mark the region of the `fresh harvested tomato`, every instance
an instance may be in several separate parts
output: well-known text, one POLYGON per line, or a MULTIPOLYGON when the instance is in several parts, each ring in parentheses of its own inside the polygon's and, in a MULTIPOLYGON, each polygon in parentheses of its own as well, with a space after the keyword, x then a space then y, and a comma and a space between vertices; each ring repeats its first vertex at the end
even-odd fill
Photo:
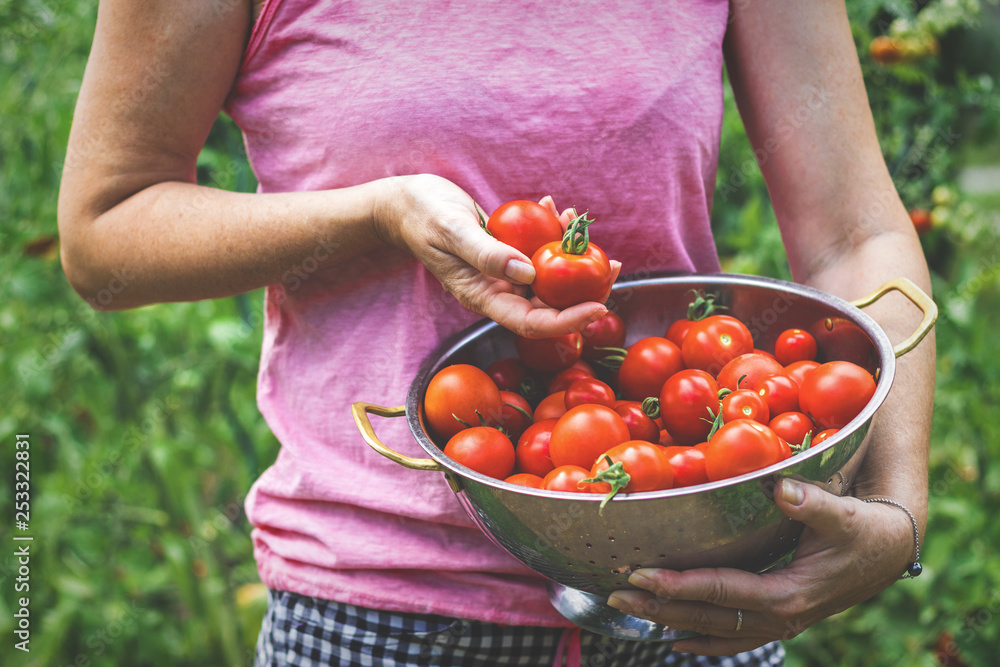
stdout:
POLYGON ((732 316, 714 315, 693 324, 685 338, 681 350, 684 364, 687 368, 704 370, 715 376, 731 360, 743 354, 751 353, 754 348, 752 336, 747 326, 732 316))
POLYGON ((568 409, 565 404, 565 391, 560 391, 549 395, 542 400, 535 409, 533 415, 535 422, 550 419, 557 419, 565 414, 568 409))
POLYGON ((752 420, 742 419, 725 424, 719 429, 702 449, 705 455, 706 475, 710 481, 717 481, 741 475, 770 466, 787 458, 777 435, 767 426, 752 420))
POLYGON ((812 444, 813 446, 817 445, 832 436, 839 432, 839 429, 834 428, 821 431, 812 439, 812 444))
POLYGON ((560 492, 589 493, 589 484, 580 484, 589 477, 589 469, 574 465, 563 465, 555 468, 543 478, 543 489, 560 492))
POLYGON ((613 408, 616 402, 614 390, 607 384, 595 378, 583 378, 573 382, 565 391, 564 400, 567 409, 586 404, 598 404, 613 408))
POLYGON ((549 394, 560 391, 564 391, 575 381, 579 379, 596 377, 596 373, 591 366, 582 360, 579 360, 568 368, 558 372, 550 381, 547 388, 549 394))
POLYGON ((745 389, 756 390, 758 382, 764 377, 783 371, 783 366, 771 357, 754 352, 741 355, 729 361, 718 373, 717 380, 720 389, 728 389, 732 391, 739 389, 745 389))
POLYGON ((793 379, 800 388, 803 380, 808 372, 815 368, 819 367, 819 362, 813 361, 806 360, 791 363, 784 368, 784 373, 793 379))
POLYGON ((774 357, 783 367, 798 361, 815 360, 817 352, 817 346, 815 338, 805 330, 792 328, 780 333, 775 343, 774 357))
POLYGON ((540 476, 528 473, 517 473, 505 479, 506 482, 531 488, 542 489, 544 481, 540 476))
POLYGON ((665 332, 664 337, 671 341, 680 348, 683 344, 683 341, 694 322, 687 319, 681 319, 672 323, 665 332))
POLYGON ((618 386, 624 396, 628 399, 640 401, 648 397, 658 396, 666 380, 684 368, 680 350, 675 344, 665 338, 657 337, 646 337, 630 346, 618 372, 618 386))
POLYGON ((816 431, 816 427, 808 416, 800 412, 785 412, 775 416, 768 424, 773 431, 791 445, 801 445, 804 441, 807 434, 816 431))
POLYGON ((686 446, 667 446, 665 450, 674 473, 674 488, 693 486, 709 482, 705 468, 705 457, 704 452, 696 447, 686 446))
POLYGON ((467 364, 455 364, 441 369, 431 380, 424 395, 424 414, 430 429, 445 442, 466 427, 459 419, 472 426, 480 426, 480 415, 490 425, 497 425, 502 413, 502 402, 499 389, 490 377, 480 369, 467 364))
POLYGON ((530 258, 539 248, 547 243, 560 241, 563 234, 562 226, 558 218, 547 208, 533 201, 525 200, 516 200, 502 204, 490 216, 485 225, 486 230, 496 239, 515 248, 530 258))
POLYGON ((757 383, 757 390, 761 397, 767 402, 770 414, 777 415, 786 412, 799 411, 799 388, 795 381, 782 372, 765 377, 757 383))
POLYGON ((559 420, 553 429, 550 445, 550 455, 555 466, 571 464, 589 468, 600 455, 609 449, 630 439, 628 428, 620 416, 611 408, 600 405, 581 405, 570 409, 559 420))
POLYGON ((770 412, 766 401, 757 393, 748 389, 741 389, 726 395, 721 402, 721 407, 724 424, 739 419, 750 419, 764 424, 768 424, 770 412))
POLYGON ((484 426, 476 426, 459 431, 448 442, 444 450, 445 455, 457 462, 477 472, 494 478, 504 480, 512 474, 515 462, 515 451, 513 445, 508 437, 495 428, 484 426))
POLYGON ((674 374, 664 384, 660 393, 660 410, 664 425, 677 444, 686 445, 697 443, 705 439, 711 428, 710 414, 718 414, 720 404, 718 396, 718 386, 714 378, 707 372, 696 369, 686 369, 674 374))
POLYGON ((914 227, 918 234, 922 236, 927 234, 931 229, 933 225, 933 219, 928 209, 916 208, 909 211, 909 215, 914 227))
POLYGON ((593 221, 586 218, 585 213, 571 221, 562 240, 545 244, 533 254, 532 259, 536 274, 531 286, 536 296, 547 305, 557 309, 563 309, 585 302, 603 302, 612 284, 612 269, 607 256, 597 245, 590 242, 588 228, 593 221))
POLYGON ((625 342, 626 332, 625 325, 620 315, 609 310, 605 316, 587 325, 581 332, 583 343, 582 358, 589 360, 599 360, 608 355, 608 351, 598 348, 622 348, 625 342))
POLYGON ((835 317, 818 320, 809 330, 816 340, 818 349, 817 360, 821 362, 835 360, 847 361, 860 366, 872 374, 879 365, 875 347, 868 335, 854 323, 844 318, 835 317))
POLYGON ((619 492, 632 493, 670 489, 673 485, 674 477, 672 466, 664 448, 645 441, 631 440, 611 448, 600 456, 591 468, 589 480, 591 480, 590 492, 608 494, 612 496, 619 492))
POLYGON ((521 435, 533 422, 532 410, 526 399, 518 393, 507 391, 501 391, 502 406, 501 417, 498 425, 502 427, 512 442, 516 442, 521 435))
POLYGON ((685 337, 693 324, 714 314, 718 308, 714 303, 716 296, 712 294, 707 294, 693 289, 696 297, 689 305, 686 318, 674 321, 663 336, 681 348, 685 337))
POLYGON ((530 473, 543 477, 555 467, 550 456, 549 445, 553 429, 558 419, 546 419, 537 421, 529 427, 519 438, 515 452, 516 456, 516 470, 523 473, 530 473))
POLYGON ((631 440, 642 440, 658 444, 660 436, 660 429, 655 422, 643 411, 641 402, 635 401, 617 401, 613 408, 622 418, 629 430, 631 440))
POLYGON ((486 372, 501 391, 521 392, 523 383, 531 376, 530 371, 521 360, 515 357, 507 357, 493 362, 486 368, 486 372))
POLYGON ((660 429, 658 444, 664 447, 678 446, 678 444, 666 429, 660 429))
POLYGON ((538 339, 533 339, 517 336, 515 340, 515 344, 519 357, 529 368, 541 371, 559 371, 570 367, 579 360, 582 352, 582 336, 576 332, 560 336, 538 339))
POLYGON ((756 348, 751 353, 756 354, 762 355, 771 359, 775 359, 774 355, 767 351, 756 348))
POLYGON ((800 394, 801 410, 811 416, 816 425, 822 429, 842 428, 861 412, 875 394, 876 386, 873 377, 865 369, 846 361, 830 361, 806 374, 800 394))

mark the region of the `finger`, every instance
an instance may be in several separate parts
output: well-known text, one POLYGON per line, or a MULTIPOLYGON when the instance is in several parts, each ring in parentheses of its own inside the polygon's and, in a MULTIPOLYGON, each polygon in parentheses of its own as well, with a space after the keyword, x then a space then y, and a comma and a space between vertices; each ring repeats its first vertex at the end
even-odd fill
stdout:
POLYGON ((744 652, 753 650, 773 640, 764 638, 750 637, 735 639, 726 639, 717 637, 708 636, 681 640, 676 642, 672 646, 672 650, 681 653, 690 653, 709 656, 729 656, 744 652))
POLYGON ((614 260, 610 260, 611 270, 611 278, 608 289, 601 300, 602 303, 607 301, 610 297, 613 286, 619 276, 622 266, 621 262, 614 260))
POLYGON ((577 217, 577 213, 575 207, 571 207, 566 209, 559 215, 559 219, 564 231, 565 231, 570 221, 577 217))
POLYGON ((768 623, 763 615, 757 612, 695 602, 663 599, 641 591, 624 590, 612 593, 608 601, 608 605, 631 615, 645 618, 674 629, 691 631, 703 635, 732 638, 758 637, 762 638, 780 635, 774 623, 768 623))
POLYGON ((790 518, 801 522, 834 544, 845 544, 857 536, 857 526, 856 515, 860 501, 851 497, 841 497, 816 486, 784 478, 775 491, 775 501, 779 509, 790 518))
POLYGON ((558 217, 559 214, 553 199, 550 195, 547 195, 541 199, 538 203, 551 212, 554 216, 558 217))
POLYGON ((664 569, 642 568, 632 573, 629 579, 630 584, 666 600, 705 602, 723 607, 738 608, 746 610, 762 611, 762 601, 771 599, 771 580, 764 576, 741 570, 722 568, 707 568, 687 570, 682 572, 664 569))
POLYGON ((519 335, 531 338, 544 338, 558 336, 582 330, 588 324, 604 316, 608 311, 603 305, 590 302, 559 310, 544 306, 538 307, 521 296, 513 293, 495 292, 483 301, 482 314, 490 318, 519 335))
POLYGON ((457 256, 482 273, 494 278, 500 279, 521 285, 528 285, 534 280, 535 270, 529 258, 518 250, 495 239, 480 228, 478 224, 464 226, 459 230, 455 230, 450 240, 451 247, 444 250, 457 256))

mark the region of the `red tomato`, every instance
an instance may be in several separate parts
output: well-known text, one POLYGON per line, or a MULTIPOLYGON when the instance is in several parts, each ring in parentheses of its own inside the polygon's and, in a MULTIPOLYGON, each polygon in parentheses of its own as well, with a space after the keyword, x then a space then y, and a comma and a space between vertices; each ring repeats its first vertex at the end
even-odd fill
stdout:
POLYGON ((501 391, 502 407, 501 417, 498 425, 502 427, 512 441, 516 442, 523 432, 532 424, 533 418, 531 407, 523 396, 514 392, 506 391, 501 391))
POLYGON ((816 340, 818 349, 817 361, 839 360, 852 362, 873 373, 878 366, 878 360, 875 347, 870 339, 859 326, 844 318, 836 317, 818 320, 809 330, 816 340))
POLYGON ((721 407, 724 423, 740 419, 750 419, 764 424, 768 424, 770 413, 766 401, 757 393, 748 389, 742 389, 726 395, 721 402, 721 407))
POLYGON ((792 328, 780 333, 775 343, 775 359, 783 366, 799 361, 815 360, 817 349, 816 340, 811 334, 801 329, 792 328))
POLYGON ((658 444, 665 447, 677 446, 678 444, 669 433, 666 429, 661 429, 659 433, 659 437, 658 444))
POLYGON ((830 361, 806 374, 800 394, 801 410, 810 415, 817 426, 823 429, 842 428, 861 412, 875 394, 876 386, 874 379, 865 369, 846 361, 830 361))
POLYGON ((617 401, 613 408, 622 418, 629 430, 631 440, 642 440, 658 444, 660 436, 660 430, 656 423, 643 411, 641 403, 637 401, 617 401))
POLYGON ((565 403, 565 391, 560 391, 549 395, 540 402, 534 411, 533 417, 536 422, 549 419, 557 419, 565 414, 567 410, 565 403))
POLYGON ((537 475, 526 473, 517 473, 505 479, 506 482, 531 488, 542 489, 544 480, 543 478, 537 475))
POLYGON ((812 440, 812 447, 820 443, 839 432, 839 429, 832 428, 834 429, 827 429, 819 432, 812 440))
POLYGON ((596 374, 592 367, 583 360, 577 360, 572 366, 557 373, 550 381, 547 388, 549 394, 560 391, 564 391, 576 380, 589 377, 594 378, 596 374))
POLYGON ((552 491, 582 493, 589 493, 589 484, 579 485, 583 480, 589 478, 589 470, 583 467, 574 465, 564 465, 555 468, 547 474, 543 479, 543 489, 552 491))
POLYGON ((775 359, 774 355, 767 351, 755 348, 752 352, 753 354, 757 354, 762 355, 771 359, 775 359))
POLYGON ((517 336, 515 340, 515 345, 520 359, 530 368, 542 371, 559 371, 570 367, 579 360, 582 350, 582 337, 578 332, 555 337, 538 339, 533 339, 517 336))
POLYGON ((462 430, 449 440, 444 450, 445 455, 459 463, 479 473, 502 480, 510 476, 513 471, 515 462, 515 451, 510 439, 498 430, 487 426, 478 426, 462 430))
POLYGON ((591 466, 597 457, 609 449, 630 439, 629 431, 621 417, 611 408, 600 405, 581 405, 570 409, 558 421, 554 428, 550 442, 550 455, 555 466, 571 464, 586 467, 591 466))
POLYGON ((515 200, 501 205, 492 214, 486 224, 486 229, 498 240, 519 250, 529 258, 544 244, 559 241, 563 235, 562 227, 558 218, 547 208, 533 201, 515 200))
POLYGON ((684 368, 679 348, 673 343, 665 338, 657 337, 646 337, 630 346, 618 372, 618 387, 626 398, 640 401, 648 397, 657 396, 667 379, 684 368))
POLYGON ((752 336, 748 328, 740 321, 732 317, 724 315, 713 315, 693 324, 684 340, 681 350, 684 364, 687 368, 700 369, 715 375, 731 360, 743 354, 751 353, 754 348, 752 336))
POLYGON ((674 374, 664 384, 660 393, 660 407, 662 420, 666 429, 676 442, 683 445, 696 443, 705 439, 711 427, 709 408, 714 415, 719 411, 718 386, 714 378, 707 372, 695 369, 687 369, 674 374))
POLYGON ((916 208, 909 211, 909 215, 915 229, 920 236, 925 235, 930 231, 933 225, 933 221, 929 211, 925 209, 916 208))
POLYGON ((776 415, 786 412, 799 411, 799 388, 796 382, 782 372, 768 376, 759 381, 757 385, 757 390, 761 397, 767 402, 770 414, 776 415))
POLYGON ((767 426, 751 420, 742 419, 731 422, 721 427, 702 450, 705 455, 706 473, 709 481, 717 481, 734 477, 767 467, 787 458, 777 435, 767 426))
POLYGON ((526 430, 519 438, 515 452, 516 456, 516 469, 520 472, 544 476, 554 468, 549 451, 549 445, 553 428, 558 420, 554 419, 538 420, 526 430))
POLYGON ((586 404, 598 404, 613 408, 616 401, 614 391, 609 385, 595 378, 583 378, 573 382, 565 391, 564 400, 567 409, 586 404))
POLYGON ((455 416, 472 426, 480 426, 479 414, 486 420, 488 424, 497 424, 502 412, 502 402, 499 391, 491 378, 481 369, 465 364, 457 364, 442 368, 431 380, 424 395, 424 413, 428 424, 433 432, 445 442, 465 427, 455 416))
POLYGON ((816 432, 816 428, 811 419, 806 415, 800 412, 784 412, 774 417, 768 424, 773 431, 791 445, 801 445, 803 442, 807 433, 816 432))
POLYGON ((674 488, 687 487, 709 482, 705 469, 705 456, 703 451, 695 447, 683 446, 667 446, 665 450, 674 473, 674 488))
POLYGON ((521 392, 522 383, 530 377, 529 370, 522 361, 514 357, 510 357, 496 360, 486 368, 486 372, 501 391, 521 392))
POLYGON ((726 388, 731 390, 744 389, 756 390, 758 382, 764 377, 784 371, 782 365, 771 357, 757 353, 747 353, 739 356, 729 361, 718 373, 717 381, 720 388, 726 388), (742 379, 739 388, 736 383, 742 379))
POLYGON ((583 347, 582 358, 590 360, 599 360, 610 354, 605 350, 601 350, 596 348, 622 348, 625 342, 626 332, 624 321, 616 312, 609 311, 605 316, 587 325, 581 332, 583 340, 583 347))
MULTIPOLYGON (((645 441, 631 440, 614 447, 600 455, 591 468, 590 478, 596 478, 615 463, 621 463, 625 474, 615 486, 614 492, 620 490, 625 493, 633 493, 668 489, 672 487, 674 476, 670 461, 664 448, 645 441)), ((610 493, 613 489, 613 484, 604 481, 591 483, 591 493, 610 493)))
POLYGON ((688 319, 680 319, 672 323, 663 336, 679 347, 683 346, 683 341, 694 322, 688 319))
POLYGON ((564 309, 581 303, 593 301, 603 302, 612 282, 612 270, 607 255, 595 244, 590 242, 585 228, 592 222, 583 215, 571 221, 562 240, 545 244, 533 254, 532 259, 536 275, 531 287, 537 297, 548 306, 559 309, 564 309))
POLYGON ((793 379, 800 388, 803 380, 808 372, 820 365, 819 362, 813 361, 805 360, 791 363, 784 368, 784 373, 793 379))

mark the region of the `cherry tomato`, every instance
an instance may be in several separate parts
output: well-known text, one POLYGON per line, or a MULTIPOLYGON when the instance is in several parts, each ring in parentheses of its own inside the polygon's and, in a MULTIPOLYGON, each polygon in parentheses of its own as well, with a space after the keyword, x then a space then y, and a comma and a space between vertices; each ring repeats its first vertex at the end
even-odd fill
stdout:
POLYGON ((694 322, 688 319, 680 319, 672 323, 663 336, 679 347, 683 346, 683 341, 694 322))
POLYGON ((444 450, 445 455, 459 463, 479 473, 501 480, 505 479, 512 474, 515 462, 515 451, 510 439, 494 427, 476 426, 459 431, 448 442, 444 450))
POLYGON ((659 433, 659 437, 658 444, 665 447, 678 446, 678 444, 669 433, 666 429, 661 429, 659 433))
POLYGON ((729 361, 718 373, 717 380, 720 389, 725 388, 732 390, 743 389, 756 390, 758 382, 764 377, 784 371, 782 365, 772 358, 758 353, 747 353, 739 356, 729 361), (736 385, 742 379, 738 388, 736 385))
POLYGON ((770 414, 776 415, 786 412, 799 411, 799 386, 789 377, 782 372, 767 376, 759 381, 757 385, 757 390, 761 397, 767 402, 770 414))
POLYGON ((520 392, 523 384, 531 375, 529 370, 522 361, 514 357, 508 357, 493 362, 486 368, 486 372, 501 391, 520 392))
POLYGON ((550 381, 547 388, 549 394, 561 391, 565 391, 574 381, 584 378, 592 378, 596 377, 596 373, 591 366, 582 360, 579 360, 568 368, 558 372, 550 381))
POLYGON ((620 416, 611 408, 600 405, 582 405, 569 409, 559 420, 553 429, 550 445, 550 455, 555 466, 571 464, 586 467, 591 466, 599 455, 611 448, 630 439, 628 428, 620 416))
POLYGON ((445 442, 460 431, 466 428, 455 416, 472 426, 480 426, 480 415, 490 424, 497 424, 502 412, 502 402, 499 389, 490 377, 483 370, 467 364, 456 364, 441 369, 431 380, 424 395, 424 413, 428 424, 433 432, 445 442))
POLYGON ((931 214, 927 209, 916 208, 909 211, 909 215, 914 227, 918 234, 922 236, 928 233, 931 229, 933 225, 933 220, 931 214))
POLYGON ((715 376, 731 360, 743 354, 751 353, 754 348, 752 336, 748 328, 738 320, 728 315, 713 315, 693 324, 684 340, 681 350, 684 364, 687 368, 704 370, 715 376))
POLYGON ((769 420, 769 409, 765 400, 757 393, 748 389, 741 389, 726 395, 721 402, 721 407, 724 423, 740 419, 751 419, 760 423, 767 424, 769 420))
POLYGON ((819 362, 805 360, 791 363, 784 368, 784 373, 793 379, 800 388, 802 384, 802 381, 807 373, 813 369, 819 367, 819 362))
MULTIPOLYGON (((626 493, 633 493, 668 489, 672 487, 674 479, 672 466, 664 448, 645 441, 631 440, 616 446, 601 454, 591 468, 590 478, 595 478, 615 463, 621 463, 624 471, 628 476, 627 481, 620 491, 626 493)), ((604 481, 591 483, 591 493, 607 493, 612 491, 612 485, 604 481)))
POLYGON ((605 316, 587 325, 581 332, 583 343, 582 358, 589 360, 599 360, 607 356, 608 352, 596 348, 622 348, 625 342, 626 332, 624 321, 616 312, 609 311, 605 316))
POLYGON ((582 336, 577 332, 549 338, 533 339, 517 336, 515 340, 515 345, 520 359, 530 368, 542 371, 559 371, 570 367, 579 360, 582 352, 582 336))
POLYGON ((612 269, 607 256, 597 245, 589 241, 586 228, 592 221, 580 216, 570 223, 562 240, 545 244, 533 254, 532 261, 537 275, 531 285, 536 296, 547 305, 557 309, 563 309, 589 301, 603 302, 612 284, 612 269))
POLYGON ((844 318, 835 317, 818 320, 809 330, 816 340, 818 349, 817 362, 836 360, 848 361, 861 367, 873 374, 878 365, 878 360, 875 347, 868 335, 854 323, 844 318))
POLYGON ((718 386, 714 378, 707 372, 696 369, 686 369, 674 374, 664 384, 660 393, 660 405, 661 415, 666 429, 678 444, 684 445, 693 444, 704 440, 711 428, 709 410, 716 415, 719 409, 718 386))
POLYGON ((537 421, 526 429, 519 439, 515 450, 516 458, 516 470, 523 473, 530 473, 543 477, 555 467, 552 462, 549 450, 549 445, 553 429, 558 419, 546 419, 537 421))
POLYGON ((820 431, 812 440, 812 447, 820 443, 839 432, 839 429, 833 428, 820 431))
POLYGON ((542 489, 544 481, 543 478, 537 475, 526 473, 517 473, 505 479, 506 482, 531 488, 542 489))
POLYGON ((498 425, 502 427, 512 442, 516 442, 521 435, 532 423, 533 419, 531 407, 523 396, 514 392, 506 391, 501 391, 502 407, 501 415, 498 425))
POLYGON ((816 428, 811 419, 806 415, 800 412, 785 412, 775 416, 768 424, 773 431, 791 445, 801 445, 803 442, 807 433, 816 432, 816 428))
POLYGON ((702 450, 705 455, 706 475, 711 482, 734 477, 767 467, 787 458, 777 435, 767 426, 752 420, 742 419, 723 425, 713 436, 702 450))
POLYGON ((575 465, 563 465, 555 468, 543 478, 543 489, 552 491, 580 493, 589 493, 589 484, 580 484, 584 479, 588 479, 590 471, 586 468, 575 465))
POLYGON ((622 418, 629 430, 631 440, 642 440, 658 444, 660 436, 660 429, 655 422, 642 409, 641 403, 637 401, 617 401, 613 408, 622 418))
POLYGON ((640 401, 648 397, 657 396, 668 378, 684 368, 680 350, 675 344, 665 338, 657 337, 646 337, 630 346, 618 372, 618 386, 624 396, 629 399, 640 401))
POLYGON ((614 391, 609 385, 595 378, 583 378, 573 382, 565 391, 564 400, 567 409, 586 404, 598 404, 613 408, 616 401, 614 391))
POLYGON ((547 208, 535 202, 526 200, 515 200, 501 205, 490 216, 486 224, 486 228, 494 238, 519 250, 529 258, 542 246, 547 243, 559 241, 563 235, 562 227, 558 218, 547 208))
POLYGON ((767 351, 755 348, 751 353, 756 354, 762 355, 771 359, 775 359, 774 355, 767 351))
POLYGON ((564 415, 568 409, 565 404, 565 391, 560 391, 549 395, 541 401, 535 409, 533 415, 535 422, 550 419, 556 419, 564 415))
POLYGON ((705 468, 705 455, 703 451, 695 447, 685 446, 667 446, 665 450, 674 473, 674 488, 687 487, 709 482, 705 468))
POLYGON ((776 340, 774 357, 783 367, 798 361, 815 360, 817 349, 816 339, 807 331, 792 328, 781 332, 776 340))
POLYGON ((820 429, 842 428, 861 412, 875 394, 876 386, 874 379, 865 369, 846 361, 830 361, 806 374, 800 394, 803 412, 808 413, 820 429))

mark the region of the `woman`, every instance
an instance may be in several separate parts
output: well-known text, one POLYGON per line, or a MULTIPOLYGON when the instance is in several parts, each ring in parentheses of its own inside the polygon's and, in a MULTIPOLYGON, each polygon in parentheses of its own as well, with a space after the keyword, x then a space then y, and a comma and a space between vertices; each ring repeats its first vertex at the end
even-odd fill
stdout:
MULTIPOLYGON (((100 292, 116 269, 134 277, 108 307, 223 297, 269 285, 258 403, 282 447, 277 461, 254 486, 247 502, 261 578, 273 591, 258 650, 259 664, 348 662, 468 664, 575 656, 578 637, 546 602, 542 580, 499 551, 472 527, 443 484, 380 459, 360 441, 348 417, 348 402, 359 397, 398 403, 423 357, 444 337, 483 315, 527 336, 549 336, 580 329, 606 311, 594 302, 555 312, 523 298, 534 273, 527 257, 481 233, 472 200, 488 211, 510 199, 531 197, 585 206, 598 221, 591 230, 624 270, 718 271, 708 220, 718 152, 723 56, 774 205, 795 279, 849 299, 866 294, 889 278, 904 276, 930 291, 921 249, 880 154, 844 6, 831 0, 803 3, 719 1, 605 7, 605 3, 377 3, 219 0, 214 3, 104 0, 70 138, 59 209, 65 273, 84 298, 100 292), (258 194, 225 193, 195 184, 196 158, 221 108, 241 126, 260 187, 258 194), (345 465, 360 483, 343 482, 345 465)), ((914 525, 900 508, 857 499, 886 496, 913 511, 922 534, 927 504, 926 462, 932 400, 934 339, 899 361, 897 384, 874 424, 865 468, 848 498, 786 481, 775 496, 781 511, 808 526, 794 562, 782 571, 761 576, 737 571, 641 571, 640 591, 614 593, 611 605, 706 637, 675 643, 674 650, 706 655, 740 654, 741 664, 781 664, 780 640, 879 592, 899 576, 914 554, 914 525)), ((655 645, 613 644, 584 632, 583 651, 628 663, 711 664, 655 645)), ((918 316, 888 299, 871 312, 891 336, 911 331, 918 316)), ((404 425, 389 423, 379 430, 390 443, 410 441, 404 425)))

